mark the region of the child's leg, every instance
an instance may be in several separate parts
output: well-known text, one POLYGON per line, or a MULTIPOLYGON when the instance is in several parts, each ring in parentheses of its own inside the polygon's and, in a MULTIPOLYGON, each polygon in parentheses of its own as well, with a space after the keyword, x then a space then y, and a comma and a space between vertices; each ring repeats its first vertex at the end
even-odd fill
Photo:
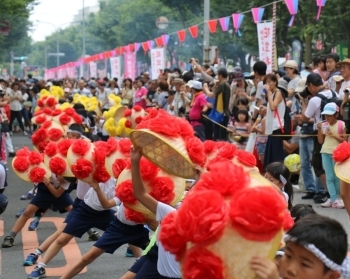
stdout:
POLYGON ((323 152, 322 157, 322 161, 323 165, 326 175, 326 182, 327 186, 332 202, 334 202, 338 197, 338 196, 335 184, 334 183, 335 179, 334 176, 335 176, 334 172, 334 168, 333 163, 332 154, 324 154, 323 152))
POLYGON ((332 162, 333 168, 332 166, 331 170, 333 173, 333 181, 335 188, 338 198, 340 198, 340 179, 336 176, 334 168, 336 163, 332 157, 331 156, 332 162))
POLYGON ((137 259, 141 257, 142 255, 141 249, 140 248, 130 244, 128 244, 129 247, 133 253, 135 258, 137 259))
POLYGON ((30 219, 33 215, 38 209, 38 207, 32 204, 29 204, 23 213, 17 220, 14 226, 11 231, 10 236, 12 236, 14 239, 17 234, 24 226, 28 219, 30 219))
POLYGON ((43 252, 47 251, 48 249, 55 240, 59 237, 66 226, 68 224, 64 223, 63 223, 61 227, 54 233, 45 240, 39 247, 39 249, 43 252))

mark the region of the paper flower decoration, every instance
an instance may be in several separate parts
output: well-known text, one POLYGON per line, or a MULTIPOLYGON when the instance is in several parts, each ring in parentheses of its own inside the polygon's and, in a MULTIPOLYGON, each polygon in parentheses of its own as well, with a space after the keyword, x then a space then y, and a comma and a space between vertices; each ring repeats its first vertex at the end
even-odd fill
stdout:
POLYGON ((33 134, 31 138, 34 146, 39 152, 43 153, 47 144, 50 142, 54 142, 58 143, 60 141, 64 138, 65 131, 61 124, 48 120, 41 124, 40 128, 36 130, 33 134))
POLYGON ((73 108, 67 108, 60 114, 52 117, 52 120, 61 125, 67 127, 74 123, 78 124, 82 124, 83 119, 82 118, 73 108))

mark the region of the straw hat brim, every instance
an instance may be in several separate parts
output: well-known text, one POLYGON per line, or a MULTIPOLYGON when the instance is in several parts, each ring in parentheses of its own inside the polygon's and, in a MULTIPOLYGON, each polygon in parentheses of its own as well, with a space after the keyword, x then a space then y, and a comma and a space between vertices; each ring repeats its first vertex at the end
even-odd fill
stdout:
POLYGON ((15 160, 18 157, 14 157, 12 161, 12 168, 17 176, 24 180, 24 181, 31 182, 31 181, 29 178, 29 174, 31 170, 35 167, 39 167, 44 169, 46 172, 45 178, 50 178, 51 176, 51 172, 49 168, 43 163, 42 163, 35 165, 30 166, 25 172, 19 172, 15 169, 13 165, 15 160))
POLYGON ((124 117, 124 113, 126 109, 127 111, 127 107, 122 106, 120 107, 116 110, 116 111, 114 115, 114 119, 116 124, 117 125, 120 119, 124 117))
POLYGON ((110 176, 115 178, 118 179, 118 177, 115 177, 113 170, 113 165, 116 160, 121 159, 128 159, 128 157, 124 156, 120 151, 116 151, 105 159, 105 165, 106 169, 110 176))
POLYGON ((347 182, 345 183, 350 183, 350 158, 342 162, 338 162, 336 163, 334 168, 336 176, 341 180, 347 182))
POLYGON ((194 166, 190 159, 183 140, 180 138, 172 138, 166 137, 145 129, 131 131, 130 138, 134 146, 140 148, 144 157, 168 173, 177 176, 184 178, 194 178, 195 175, 194 166))

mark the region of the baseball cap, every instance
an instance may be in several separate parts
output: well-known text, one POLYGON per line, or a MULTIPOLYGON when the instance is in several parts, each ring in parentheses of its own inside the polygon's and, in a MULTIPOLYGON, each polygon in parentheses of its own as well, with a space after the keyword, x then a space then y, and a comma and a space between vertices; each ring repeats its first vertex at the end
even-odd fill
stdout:
POLYGON ((301 78, 303 79, 300 79, 296 89, 295 90, 296 93, 300 93, 304 91, 306 87, 306 78, 301 78))
POLYGON ((47 82, 45 86, 46 87, 52 87, 53 85, 53 83, 51 82, 47 82))
POLYGON ((238 81, 239 80, 243 80, 244 78, 244 76, 242 72, 234 72, 234 76, 233 80, 238 81))
POLYGON ((189 87, 199 90, 203 89, 202 88, 202 83, 198 81, 193 81, 192 85, 189 87))
POLYGON ((290 68, 298 70, 298 63, 296 61, 292 60, 287 60, 284 66, 284 70, 286 68, 290 68))
POLYGON ((319 74, 315 73, 312 73, 307 76, 306 84, 307 86, 311 84, 315 86, 319 86, 323 85, 323 81, 321 76, 319 74))
POLYGON ((195 80, 189 80, 186 85, 187 86, 191 88, 194 81, 195 80))
POLYGON ((237 66, 235 66, 233 70, 233 73, 243 72, 241 67, 237 66))
POLYGON ((337 103, 332 102, 330 103, 329 103, 325 105, 323 110, 321 114, 324 115, 333 115, 338 112, 339 112, 339 107, 335 104, 337 103))

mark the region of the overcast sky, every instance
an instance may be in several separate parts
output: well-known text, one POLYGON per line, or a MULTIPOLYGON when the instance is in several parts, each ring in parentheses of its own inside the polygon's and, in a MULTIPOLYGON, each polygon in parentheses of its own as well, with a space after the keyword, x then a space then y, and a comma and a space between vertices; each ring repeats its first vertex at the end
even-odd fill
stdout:
MULTIPOLYGON (((38 0, 38 6, 37 4, 31 14, 30 19, 33 23, 33 29, 30 35, 34 41, 41 41, 45 40, 45 37, 53 33, 58 27, 63 28, 67 27, 74 17, 83 6, 83 0, 38 0)), ((85 7, 98 5, 98 0, 84 0, 85 4, 85 7)))

